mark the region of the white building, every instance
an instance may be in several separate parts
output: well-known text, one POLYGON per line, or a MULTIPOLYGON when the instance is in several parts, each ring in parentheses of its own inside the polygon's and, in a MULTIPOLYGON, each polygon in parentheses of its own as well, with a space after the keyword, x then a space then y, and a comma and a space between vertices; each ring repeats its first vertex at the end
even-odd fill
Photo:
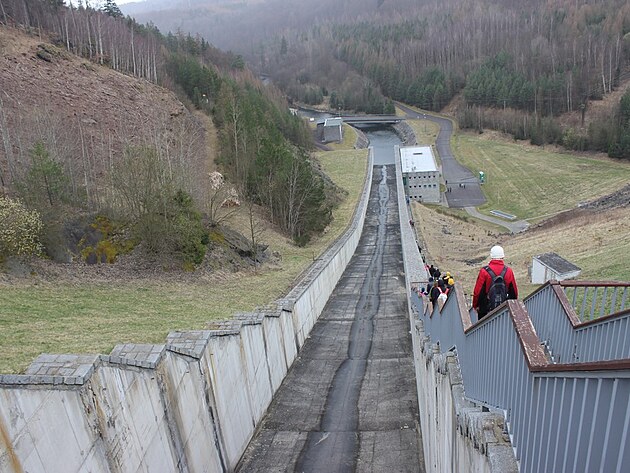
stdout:
POLYGON ((404 187, 406 194, 410 199, 422 202, 440 203, 440 180, 441 176, 430 146, 414 146, 412 147, 400 147, 399 150, 404 187))
POLYGON ((539 255, 533 257, 531 277, 533 284, 543 284, 550 280, 555 280, 560 281, 577 277, 582 272, 580 268, 561 257, 555 253, 547 253, 539 255))
POLYGON ((337 142, 341 143, 343 140, 343 119, 339 117, 332 118, 326 118, 324 122, 322 135, 322 142, 326 143, 333 142, 337 142))

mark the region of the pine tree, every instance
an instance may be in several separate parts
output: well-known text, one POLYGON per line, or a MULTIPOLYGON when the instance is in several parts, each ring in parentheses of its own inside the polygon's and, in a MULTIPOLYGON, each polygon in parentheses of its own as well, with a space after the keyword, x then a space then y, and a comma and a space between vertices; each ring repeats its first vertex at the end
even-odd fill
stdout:
POLYGON ((120 18, 124 16, 120 9, 119 8, 116 4, 114 0, 105 0, 105 2, 101 9, 101 10, 109 16, 116 18, 120 18))

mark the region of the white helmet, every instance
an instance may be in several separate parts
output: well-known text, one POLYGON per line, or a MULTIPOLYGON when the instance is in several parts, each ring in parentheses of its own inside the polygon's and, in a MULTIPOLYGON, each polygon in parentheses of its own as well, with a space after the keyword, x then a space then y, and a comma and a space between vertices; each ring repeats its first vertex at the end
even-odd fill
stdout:
POLYGON ((505 255, 504 256, 504 251, 502 247, 498 245, 496 245, 491 248, 490 253, 490 258, 493 259, 503 259, 505 255))

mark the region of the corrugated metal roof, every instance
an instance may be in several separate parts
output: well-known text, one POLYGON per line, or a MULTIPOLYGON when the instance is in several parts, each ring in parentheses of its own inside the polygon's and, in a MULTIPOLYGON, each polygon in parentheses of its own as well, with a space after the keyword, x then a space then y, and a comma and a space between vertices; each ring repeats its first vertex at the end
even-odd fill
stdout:
POLYGON ((413 147, 401 147, 400 150, 402 173, 437 171, 437 166, 430 146, 415 146, 413 147))
POLYGON ((563 274, 570 273, 576 271, 581 271, 581 268, 578 267, 555 253, 551 252, 535 256, 537 260, 554 271, 558 274, 563 274))

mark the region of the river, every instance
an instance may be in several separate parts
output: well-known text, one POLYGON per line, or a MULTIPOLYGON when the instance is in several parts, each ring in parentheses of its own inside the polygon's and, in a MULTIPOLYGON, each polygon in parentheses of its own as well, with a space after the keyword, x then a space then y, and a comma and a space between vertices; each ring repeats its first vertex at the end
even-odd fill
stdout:
MULTIPOLYGON (((369 145, 374 149, 374 165, 395 165, 394 152, 394 146, 403 144, 401 140, 391 126, 360 126, 359 129, 365 134, 369 141, 369 145)), ((313 111, 299 108, 298 112, 301 116, 311 118, 318 120, 335 116, 329 113, 313 111)))

